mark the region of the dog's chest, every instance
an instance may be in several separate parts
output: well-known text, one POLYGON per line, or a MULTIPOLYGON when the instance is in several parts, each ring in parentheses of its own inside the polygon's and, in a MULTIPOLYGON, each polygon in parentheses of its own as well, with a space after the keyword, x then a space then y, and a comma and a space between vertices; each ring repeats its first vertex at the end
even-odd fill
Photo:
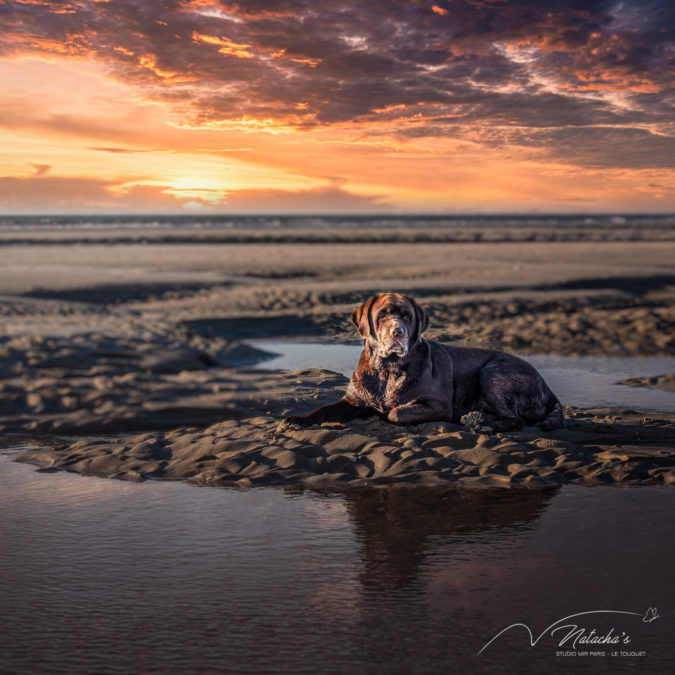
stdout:
POLYGON ((377 374, 370 374, 360 379, 360 385, 362 396, 367 400, 367 404, 383 412, 387 412, 393 408, 405 402, 405 398, 407 387, 409 380, 405 372, 397 373, 391 372, 384 378, 377 374))
POLYGON ((404 394, 408 380, 406 373, 397 374, 390 373, 385 383, 383 395, 383 402, 386 408, 393 408, 403 403, 404 394))

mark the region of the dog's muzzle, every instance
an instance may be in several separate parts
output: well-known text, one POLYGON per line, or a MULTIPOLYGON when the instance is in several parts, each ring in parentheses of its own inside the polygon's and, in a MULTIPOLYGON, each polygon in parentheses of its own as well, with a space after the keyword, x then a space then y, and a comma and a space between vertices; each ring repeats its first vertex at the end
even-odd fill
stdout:
POLYGON ((389 327, 385 330, 379 341, 379 349, 380 355, 384 358, 393 354, 401 358, 405 357, 408 352, 408 331, 397 323, 393 326, 389 327))

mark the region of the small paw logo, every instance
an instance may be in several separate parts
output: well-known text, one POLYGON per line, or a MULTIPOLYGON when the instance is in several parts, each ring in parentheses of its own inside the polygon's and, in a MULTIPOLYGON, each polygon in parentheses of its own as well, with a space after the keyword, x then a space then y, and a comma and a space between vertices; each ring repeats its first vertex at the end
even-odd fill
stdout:
POLYGON ((642 620, 646 623, 649 623, 659 618, 660 618, 656 608, 649 607, 642 620))

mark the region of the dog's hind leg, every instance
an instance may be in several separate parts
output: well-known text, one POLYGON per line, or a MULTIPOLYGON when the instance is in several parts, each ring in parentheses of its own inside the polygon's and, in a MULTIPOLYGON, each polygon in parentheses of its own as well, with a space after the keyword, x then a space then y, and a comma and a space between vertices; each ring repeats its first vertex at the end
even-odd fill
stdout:
POLYGON ((512 431, 521 429, 525 424, 540 424, 544 431, 562 426, 562 408, 542 378, 532 366, 515 358, 502 357, 487 364, 481 371, 479 382, 480 399, 477 408, 485 413, 487 422, 495 431, 512 431), (557 409, 553 404, 558 403, 557 409))
POLYGON ((544 431, 549 431, 564 427, 564 412, 561 403, 556 399, 553 405, 545 419, 541 421, 540 428, 544 431))

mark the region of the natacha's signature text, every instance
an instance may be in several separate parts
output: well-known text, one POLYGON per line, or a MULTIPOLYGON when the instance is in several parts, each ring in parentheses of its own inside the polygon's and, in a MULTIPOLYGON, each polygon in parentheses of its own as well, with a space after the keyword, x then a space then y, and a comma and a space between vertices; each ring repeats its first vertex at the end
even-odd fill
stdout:
POLYGON ((559 631, 570 629, 559 641, 558 646, 561 647, 566 645, 576 649, 578 645, 613 645, 624 644, 626 645, 630 643, 630 636, 626 633, 622 631, 621 635, 615 634, 613 628, 603 635, 596 632, 595 627, 589 631, 585 628, 580 628, 576 625, 567 625, 565 626, 559 626, 549 632, 552 635, 559 631))
POLYGON ((563 623, 582 616, 611 614, 641 617, 643 623, 650 623, 659 618, 657 609, 650 606, 644 614, 640 613, 616 610, 596 610, 576 613, 558 620, 550 625, 535 638, 530 628, 525 623, 515 623, 505 628, 498 633, 479 650, 478 654, 480 654, 503 634, 514 628, 520 628, 525 630, 529 636, 530 647, 534 647, 546 634, 558 640, 558 647, 564 646, 575 650, 580 646, 608 646, 627 645, 631 643, 630 635, 624 631, 618 631, 613 627, 606 632, 599 632, 594 628, 589 629, 576 623, 563 623))

